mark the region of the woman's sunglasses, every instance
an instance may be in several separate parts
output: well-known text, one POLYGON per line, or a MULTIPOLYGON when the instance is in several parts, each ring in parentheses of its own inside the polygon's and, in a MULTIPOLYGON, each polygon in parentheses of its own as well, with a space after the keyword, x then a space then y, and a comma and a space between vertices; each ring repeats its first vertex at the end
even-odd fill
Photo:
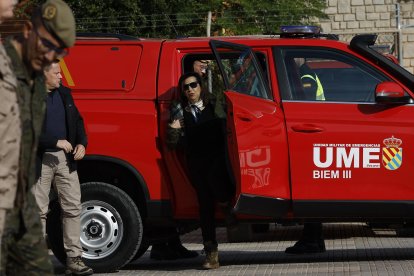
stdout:
POLYGON ((190 90, 190 87, 193 89, 197 88, 198 84, 198 82, 190 82, 192 83, 184 84, 183 87, 184 91, 186 91, 190 90))

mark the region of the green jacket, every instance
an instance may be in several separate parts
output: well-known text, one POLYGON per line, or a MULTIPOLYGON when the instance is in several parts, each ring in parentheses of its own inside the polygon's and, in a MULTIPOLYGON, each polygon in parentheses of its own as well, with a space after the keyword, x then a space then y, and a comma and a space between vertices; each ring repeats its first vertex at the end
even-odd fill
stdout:
POLYGON ((21 207, 26 195, 26 194, 35 183, 36 161, 36 155, 39 139, 41 133, 46 104, 46 98, 47 94, 43 72, 32 73, 31 77, 25 65, 19 56, 11 41, 14 37, 9 37, 4 42, 5 49, 12 62, 12 66, 18 82, 18 100, 22 125, 21 151, 19 163, 19 180, 16 198, 16 205, 21 207))

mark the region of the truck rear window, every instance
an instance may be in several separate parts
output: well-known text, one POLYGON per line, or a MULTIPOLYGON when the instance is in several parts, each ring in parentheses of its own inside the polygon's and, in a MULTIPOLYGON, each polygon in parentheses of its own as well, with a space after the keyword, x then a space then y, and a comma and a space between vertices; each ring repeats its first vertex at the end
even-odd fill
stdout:
POLYGON ((61 61, 61 66, 63 78, 63 83, 75 91, 82 92, 123 91, 128 91, 133 88, 140 60, 142 50, 139 45, 96 45, 82 44, 77 46, 70 50, 70 54, 61 61))

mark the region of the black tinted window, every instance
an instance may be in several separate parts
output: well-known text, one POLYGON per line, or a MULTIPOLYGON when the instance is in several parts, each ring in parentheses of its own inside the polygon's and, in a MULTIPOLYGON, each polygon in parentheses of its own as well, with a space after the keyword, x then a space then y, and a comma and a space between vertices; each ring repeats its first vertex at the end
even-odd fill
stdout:
POLYGON ((378 83, 388 80, 388 78, 374 68, 370 66, 362 61, 348 55, 333 51, 313 49, 286 49, 282 51, 283 55, 284 63, 289 81, 290 92, 285 94, 284 99, 295 100, 320 101, 359 102, 375 102, 375 88, 378 83))

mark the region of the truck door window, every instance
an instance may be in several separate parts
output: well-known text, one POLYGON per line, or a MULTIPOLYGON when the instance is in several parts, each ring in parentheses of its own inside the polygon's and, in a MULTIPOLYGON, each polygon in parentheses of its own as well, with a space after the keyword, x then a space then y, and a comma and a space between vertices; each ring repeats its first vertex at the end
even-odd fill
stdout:
MULTIPOLYGON (((189 54, 184 57, 182 65, 183 67, 183 72, 186 73, 194 71, 193 63, 201 60, 206 66, 205 75, 202 77, 204 81, 204 85, 210 93, 223 93, 225 90, 224 82, 216 60, 212 54, 189 54)), ((257 86, 257 79, 256 82, 256 87, 250 87, 254 84, 253 68, 246 68, 244 72, 239 64, 241 61, 237 53, 227 53, 226 58, 222 58, 223 63, 226 64, 225 70, 227 75, 231 81, 235 81, 236 75, 239 79, 237 84, 236 82, 231 90, 245 94, 249 94, 255 96, 260 96, 259 90, 257 86), (252 76, 248 76, 249 71, 252 76)), ((268 82, 268 77, 267 72, 268 72, 266 55, 261 52, 254 52, 264 73, 265 81, 268 82)))
MULTIPOLYGON (((222 62, 224 66, 229 83, 229 90, 243 94, 268 99, 270 98, 265 89, 261 84, 257 75, 256 76, 256 71, 252 62, 252 57, 248 55, 241 53, 227 53, 221 55, 222 62)), ((265 61, 264 55, 260 53, 256 53, 256 55, 261 62, 259 62, 261 66, 264 70, 262 71, 267 72, 267 67, 264 61, 265 61)), ((266 74, 263 75, 267 76, 266 74)))
POLYGON ((283 55, 284 63, 289 81, 290 90, 290 94, 283 93, 284 100, 317 101, 352 102, 375 102, 375 87, 381 82, 389 80, 386 76, 371 66, 353 57, 338 52, 314 49, 283 49, 283 55))
POLYGON ((251 96, 258 97, 265 99, 273 99, 270 91, 270 87, 266 81, 261 65, 262 62, 257 58, 255 53, 249 46, 245 45, 215 40, 210 40, 209 43, 214 55, 217 60, 227 90, 251 96))

